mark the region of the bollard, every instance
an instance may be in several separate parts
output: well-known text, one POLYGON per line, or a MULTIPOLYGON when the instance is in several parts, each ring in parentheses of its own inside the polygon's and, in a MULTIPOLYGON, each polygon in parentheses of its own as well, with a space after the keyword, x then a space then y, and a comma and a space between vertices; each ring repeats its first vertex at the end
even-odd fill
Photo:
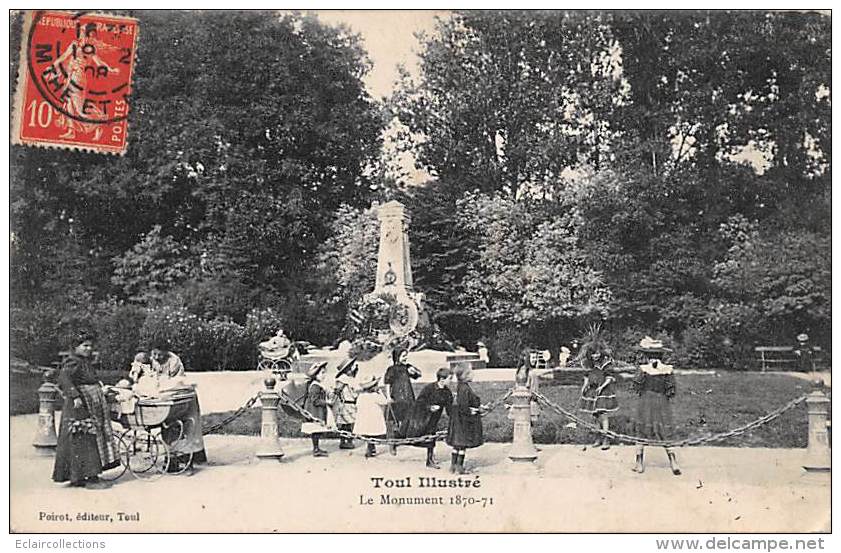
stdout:
POLYGON ((533 464, 538 455, 533 443, 531 427, 531 394, 528 387, 521 385, 516 385, 512 395, 513 400, 509 416, 513 421, 513 442, 509 454, 509 459, 513 462, 519 464, 533 464))
POLYGON ((803 466, 807 472, 829 472, 831 468, 831 454, 829 445, 827 427, 828 413, 830 401, 824 393, 822 381, 817 380, 813 391, 809 394, 806 400, 808 417, 808 440, 806 460, 803 466))
POLYGON ((38 426, 35 437, 32 444, 42 452, 49 454, 57 445, 56 425, 55 414, 55 404, 58 400, 59 393, 59 389, 57 385, 49 380, 49 375, 45 375, 45 382, 38 388, 39 404, 38 426))
POLYGON ((262 461, 279 460, 284 454, 280 444, 277 420, 277 413, 280 400, 280 394, 274 389, 277 382, 275 378, 270 376, 265 379, 264 382, 266 389, 260 393, 260 398, 262 410, 261 415, 261 439, 256 454, 257 458, 262 461))

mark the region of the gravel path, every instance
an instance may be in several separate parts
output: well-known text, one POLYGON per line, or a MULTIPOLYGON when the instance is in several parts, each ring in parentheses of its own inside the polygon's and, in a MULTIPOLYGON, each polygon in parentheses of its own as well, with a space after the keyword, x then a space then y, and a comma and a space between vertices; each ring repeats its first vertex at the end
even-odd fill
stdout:
MULTIPOLYGON (((258 462, 253 459, 257 438, 237 436, 207 436, 206 441, 210 463, 191 476, 168 476, 153 482, 138 481, 127 475, 107 490, 74 489, 51 482, 52 455, 41 455, 30 445, 38 418, 33 415, 11 417, 11 529, 24 532, 175 532, 410 531, 506 531, 605 532, 638 531, 677 532, 799 532, 830 530, 830 500, 829 475, 805 476, 800 466, 805 450, 700 447, 679 451, 684 473, 680 478, 670 475, 663 450, 648 450, 648 470, 641 476, 630 471, 634 449, 616 446, 607 452, 571 446, 543 446, 536 469, 520 469, 507 462, 508 444, 489 444, 469 452, 467 465, 477 471, 467 481, 480 481, 479 488, 419 489, 421 477, 451 477, 446 470, 433 470, 423 467, 423 449, 403 447, 396 458, 386 454, 370 459, 362 458, 363 448, 340 452, 334 440, 325 444, 331 456, 319 460, 311 457, 305 440, 283 440, 286 455, 282 461, 258 462), (376 488, 373 477, 393 480, 411 478, 412 488, 376 488), (112 519, 93 522, 74 520, 82 513, 101 514, 112 519), (118 513, 140 514, 140 521, 119 521, 118 513), (458 496, 480 500, 467 506, 458 496), (397 504, 406 500, 433 502, 426 504, 397 504), (47 520, 65 515, 74 521, 47 520)), ((450 456, 447 446, 437 447, 440 459, 450 456)))

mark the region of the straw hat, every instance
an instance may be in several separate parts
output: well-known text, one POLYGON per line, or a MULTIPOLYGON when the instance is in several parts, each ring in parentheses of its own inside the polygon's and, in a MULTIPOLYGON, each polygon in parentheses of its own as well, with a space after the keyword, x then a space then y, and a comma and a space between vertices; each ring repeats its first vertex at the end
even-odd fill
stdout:
POLYGON ((640 342, 636 349, 645 353, 661 353, 672 352, 672 350, 664 346, 662 340, 656 340, 646 335, 640 342))
POLYGON ((350 357, 343 361, 339 366, 337 370, 337 377, 343 374, 350 373, 356 364, 356 357, 350 357))
POLYGON ((327 362, 320 362, 316 363, 306 371, 307 378, 313 378, 319 373, 324 370, 327 365, 327 362))

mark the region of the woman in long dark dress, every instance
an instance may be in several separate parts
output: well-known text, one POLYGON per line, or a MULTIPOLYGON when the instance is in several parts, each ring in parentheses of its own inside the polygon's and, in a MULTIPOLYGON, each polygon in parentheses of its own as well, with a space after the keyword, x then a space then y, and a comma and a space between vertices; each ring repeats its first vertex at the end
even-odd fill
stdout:
MULTIPOLYGON (((386 420, 389 438, 405 435, 406 425, 413 405, 415 401, 415 396, 411 380, 419 378, 421 374, 419 370, 407 364, 408 356, 408 351, 400 346, 392 351, 393 364, 387 368, 383 380, 385 387, 385 396, 390 402, 387 408, 386 420)), ((396 446, 390 446, 391 455, 396 455, 396 446)))
MULTIPOLYGON (((676 385, 672 366, 660 361, 666 352, 672 351, 662 346, 661 342, 646 337, 641 341, 639 349, 646 358, 646 363, 641 365, 633 381, 633 388, 640 395, 633 432, 640 437, 659 440, 667 440, 671 432, 672 422, 671 400, 676 395, 676 385)), ((644 473, 644 445, 637 445, 636 464, 632 470, 639 473, 644 473)), ((675 476, 682 474, 675 454, 669 447, 665 448, 672 472, 675 476)))
POLYGON ((84 486, 90 488, 107 487, 98 477, 102 471, 116 467, 120 462, 111 427, 109 409, 100 384, 91 366, 91 358, 93 350, 93 335, 81 332, 71 353, 63 360, 58 381, 64 400, 52 479, 57 482, 69 482, 73 486, 84 486))
POLYGON ((456 370, 456 375, 458 382, 455 400, 450 412, 450 418, 447 439, 447 444, 453 448, 452 461, 450 472, 461 474, 468 472, 464 466, 466 449, 478 447, 484 443, 481 415, 481 400, 473 391, 469 384, 472 380, 472 370, 468 367, 461 367, 456 370))
MULTIPOLYGON (((442 415, 445 411, 450 415, 453 399, 453 395, 447 386, 452 372, 447 368, 440 368, 436 374, 436 382, 428 384, 421 390, 414 403, 408 421, 405 434, 407 438, 421 437, 435 433, 442 415)), ((413 445, 427 449, 426 466, 430 468, 441 468, 434 458, 435 439, 413 445)))

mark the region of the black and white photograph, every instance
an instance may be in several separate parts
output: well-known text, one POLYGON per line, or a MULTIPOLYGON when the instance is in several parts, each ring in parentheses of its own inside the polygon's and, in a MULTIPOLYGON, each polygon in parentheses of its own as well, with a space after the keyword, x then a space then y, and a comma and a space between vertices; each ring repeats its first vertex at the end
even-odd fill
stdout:
POLYGON ((784 549, 821 549, 831 529, 832 13, 827 9, 584 9, 398 10, 235 9, 22 9, 9 11, 9 533, 78 535, 200 533, 717 534, 735 540, 706 549, 736 550, 746 534, 805 534, 784 549))

